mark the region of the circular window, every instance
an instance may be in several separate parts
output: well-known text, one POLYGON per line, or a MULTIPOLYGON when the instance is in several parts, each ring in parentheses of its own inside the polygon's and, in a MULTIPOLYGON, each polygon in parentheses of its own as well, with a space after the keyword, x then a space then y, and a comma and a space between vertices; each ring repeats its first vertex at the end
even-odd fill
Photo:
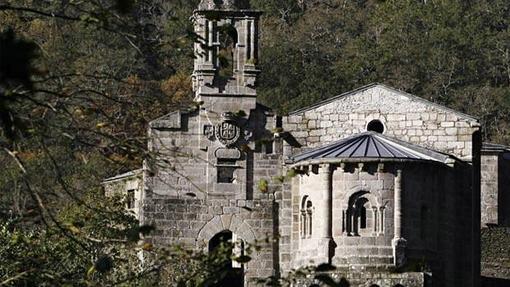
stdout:
POLYGON ((383 133, 385 129, 383 123, 379 120, 373 120, 369 122, 367 126, 367 131, 373 131, 379 133, 383 133))

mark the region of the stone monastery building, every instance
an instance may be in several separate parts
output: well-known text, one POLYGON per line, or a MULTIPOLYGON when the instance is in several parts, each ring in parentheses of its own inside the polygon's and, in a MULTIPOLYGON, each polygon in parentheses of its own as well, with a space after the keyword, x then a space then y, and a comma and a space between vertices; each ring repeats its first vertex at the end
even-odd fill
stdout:
POLYGON ((334 271, 349 281, 352 286, 478 286, 480 274, 480 227, 487 224, 510 225, 510 150, 503 146, 482 143, 478 119, 381 84, 372 84, 328 99, 284 116, 277 116, 268 108, 258 103, 256 87, 260 12, 251 10, 245 1, 202 0, 192 18, 201 42, 195 44, 196 56, 192 78, 197 107, 189 110, 176 111, 150 122, 148 148, 157 155, 156 160, 145 163, 143 169, 105 180, 106 191, 124 191, 131 199, 128 203, 142 223, 155 224, 157 230, 147 239, 158 245, 182 244, 211 250, 223 240, 240 240, 248 243, 267 238, 274 239, 253 255, 248 264, 232 264, 232 273, 220 286, 253 286, 253 278, 284 275, 292 269, 329 262, 338 268, 334 271))

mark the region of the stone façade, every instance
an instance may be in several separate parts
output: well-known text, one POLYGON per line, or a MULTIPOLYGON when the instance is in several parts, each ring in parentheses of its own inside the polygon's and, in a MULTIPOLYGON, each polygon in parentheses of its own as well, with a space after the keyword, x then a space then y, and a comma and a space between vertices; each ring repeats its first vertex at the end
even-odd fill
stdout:
POLYGON ((220 1, 203 1, 193 17, 195 30, 202 38, 195 46, 196 55, 193 82, 197 106, 184 111, 176 111, 151 122, 148 129, 149 149, 154 156, 145 162, 142 170, 106 180, 105 187, 108 192, 135 190, 134 210, 141 222, 155 225, 158 229, 147 239, 158 245, 184 244, 190 247, 207 249, 210 242, 219 233, 229 231, 234 238, 248 242, 267 238, 271 239, 242 269, 244 284, 251 285, 254 278, 285 275, 292 269, 329 262, 339 268, 333 275, 347 278, 352 286, 454 286, 478 286, 480 273, 479 236, 480 224, 508 224, 508 148, 486 145, 482 148, 479 123, 475 118, 380 84, 372 84, 313 105, 282 117, 256 102, 259 12, 247 9, 246 2, 238 7, 235 0, 221 5, 220 1), (346 154, 305 161, 295 161, 299 156, 349 137, 357 137, 375 122, 382 127, 383 142, 397 148, 393 157, 346 154), (223 52, 231 56, 232 70, 224 77, 219 57, 223 52), (221 41, 221 30, 234 31, 227 35, 234 41, 221 41), (399 151, 420 156, 410 158, 399 155, 399 151))

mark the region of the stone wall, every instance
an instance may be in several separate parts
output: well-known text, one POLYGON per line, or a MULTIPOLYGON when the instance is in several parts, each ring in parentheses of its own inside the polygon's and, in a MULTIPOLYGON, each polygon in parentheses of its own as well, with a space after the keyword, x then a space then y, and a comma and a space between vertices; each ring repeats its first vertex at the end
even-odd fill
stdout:
POLYGON ((220 200, 182 199, 161 197, 148 192, 144 202, 143 211, 145 223, 155 224, 156 229, 147 240, 159 246, 170 246, 176 244, 181 244, 189 247, 206 249, 209 241, 214 235, 225 230, 230 230, 240 239, 248 243, 253 243, 257 240, 261 240, 260 244, 264 248, 252 255, 254 259, 245 265, 246 279, 271 276, 274 268, 272 246, 265 244, 263 240, 271 236, 273 231, 273 200, 220 200))
POLYGON ((488 225, 510 226, 510 153, 496 152, 485 152, 481 157, 481 226, 485 227, 488 225))
MULTIPOLYGON (((477 259, 471 258, 471 251, 474 243, 470 235, 472 224, 470 193, 470 165, 460 163, 450 166, 434 163, 379 163, 342 163, 333 168, 332 183, 332 229, 335 248, 331 264, 341 267, 359 267, 376 266, 390 268, 394 265, 392 240, 395 236, 394 221, 394 186, 397 170, 402 170, 402 237, 406 239, 406 263, 403 268, 416 271, 431 270, 436 280, 436 286, 473 286, 469 275, 477 259), (364 230, 358 229, 353 235, 346 219, 351 202, 350 198, 361 192, 366 201, 366 226, 364 230)), ((308 166, 301 169, 308 174, 298 176, 292 183, 293 208, 292 213, 292 240, 291 267, 296 268, 327 262, 321 256, 324 246, 321 242, 321 230, 326 220, 321 210, 323 209, 320 189, 323 185, 319 166, 308 166), (303 236, 303 202, 305 198, 314 202, 312 236, 303 236)))
POLYGON ((394 171, 392 166, 373 164, 347 164, 342 168, 337 168, 333 176, 333 231, 334 239, 337 245, 334 263, 339 266, 366 264, 380 265, 393 265, 393 259, 391 241, 394 235, 393 231, 394 193, 394 171), (348 236, 345 219, 350 197, 362 191, 370 192, 363 196, 369 199, 367 213, 367 225, 365 230, 359 230, 360 236, 348 236))
MULTIPOLYGON (((310 148, 324 145, 351 135, 366 131, 367 125, 371 120, 379 120, 385 127, 385 135, 443 152, 452 154, 460 158, 465 158, 469 160, 472 154, 472 133, 480 128, 477 120, 468 116, 387 87, 382 85, 373 85, 329 100, 324 103, 291 113, 288 117, 284 118, 283 128, 291 133, 304 148, 310 148)), ((294 154, 300 150, 288 147, 287 156, 294 154)))
POLYGON ((252 259, 245 267, 245 281, 255 278, 272 276, 279 267, 278 245, 273 240, 278 233, 280 199, 275 198, 275 194, 282 195, 282 183, 274 179, 282 174, 281 140, 273 141, 272 137, 268 137, 275 124, 274 118, 263 109, 251 110, 250 116, 239 118, 236 123, 242 128, 241 139, 233 146, 226 146, 206 132, 208 127, 220 124, 223 118, 216 116, 208 117, 204 110, 200 110, 168 115, 151 123, 150 137, 151 135, 150 149, 155 155, 155 160, 146 162, 147 172, 141 217, 143 223, 154 224, 157 229, 148 240, 159 246, 168 246, 174 244, 182 244, 197 248, 205 248, 210 240, 218 233, 228 230, 247 243, 259 243, 264 246, 260 251, 252 255, 252 259), (224 175, 220 171, 221 167, 226 167, 224 175), (228 180, 222 182, 225 173, 228 180), (264 243, 267 238, 269 243, 264 243))
POLYGON ((499 154, 485 154, 481 156, 481 226, 485 227, 489 224, 499 224, 498 215, 498 181, 499 159, 499 154))
MULTIPOLYGON (((333 272, 329 275, 340 285, 337 286, 362 287, 432 287, 433 278, 429 274, 420 272, 393 273, 391 272, 381 272, 365 270, 354 270, 340 272, 333 272)), ((312 279, 300 279, 294 286, 305 287, 317 282, 312 279)))
POLYGON ((143 175, 142 170, 135 170, 106 180, 102 183, 106 196, 110 197, 116 195, 121 195, 126 204, 127 205, 129 200, 131 205, 125 207, 130 211, 138 218, 139 214, 140 214, 141 202, 143 194, 143 175))

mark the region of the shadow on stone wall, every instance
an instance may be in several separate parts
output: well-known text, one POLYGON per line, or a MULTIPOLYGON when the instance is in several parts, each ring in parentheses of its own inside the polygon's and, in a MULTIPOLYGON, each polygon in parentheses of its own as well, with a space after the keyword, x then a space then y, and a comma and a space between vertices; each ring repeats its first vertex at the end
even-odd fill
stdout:
POLYGON ((506 287, 510 286, 510 279, 496 278, 486 277, 482 276, 481 281, 481 286, 484 287, 506 287))
POLYGON ((499 170, 498 181, 498 225, 506 227, 510 227, 510 153, 506 153, 499 157, 498 170, 499 170))

